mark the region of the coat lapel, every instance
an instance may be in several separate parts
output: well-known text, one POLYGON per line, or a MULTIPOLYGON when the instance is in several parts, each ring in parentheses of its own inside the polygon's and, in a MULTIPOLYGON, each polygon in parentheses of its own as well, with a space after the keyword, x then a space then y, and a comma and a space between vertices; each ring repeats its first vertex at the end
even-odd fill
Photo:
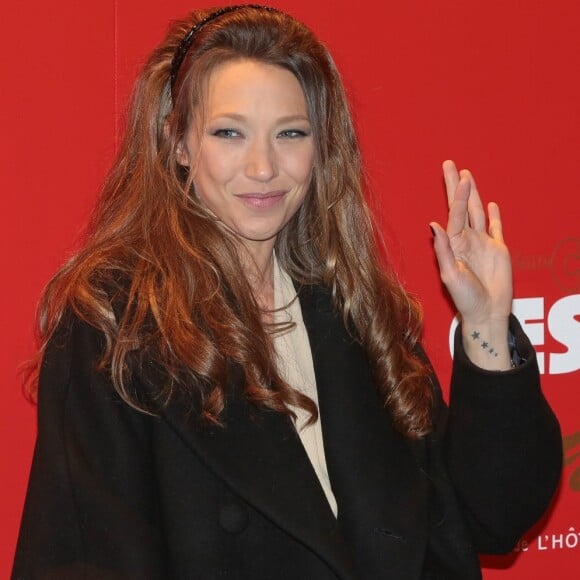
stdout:
POLYGON ((186 410, 189 406, 175 397, 163 412, 164 418, 205 465, 237 494, 282 529, 320 555, 341 579, 350 580, 355 577, 349 571, 352 567, 346 556, 336 521, 303 446, 290 419, 278 413, 257 409, 249 404, 241 397, 232 397, 227 406, 223 418, 226 427, 199 428, 189 419, 186 410))
POLYGON ((224 414, 225 428, 199 428, 190 418, 188 402, 175 396, 163 411, 164 418, 204 464, 236 493, 278 526, 323 558, 339 578, 346 580, 393 578, 400 580, 419 577, 426 544, 426 479, 422 476, 406 441, 394 431, 378 397, 363 350, 348 334, 339 315, 333 312, 329 293, 317 287, 304 287, 299 294, 304 322, 309 335, 316 377, 326 456, 331 483, 339 505, 338 524, 331 511, 321 486, 290 419, 277 413, 254 408, 241 397, 231 397, 224 414))
POLYGON ((317 287, 305 287, 299 292, 304 321, 309 333, 314 362, 327 463, 332 486, 338 502, 339 525, 348 541, 358 568, 357 578, 394 578, 401 580, 420 577, 427 541, 427 479, 420 470, 408 441, 395 431, 380 399, 363 349, 347 332, 340 316, 333 311, 330 294, 317 287))

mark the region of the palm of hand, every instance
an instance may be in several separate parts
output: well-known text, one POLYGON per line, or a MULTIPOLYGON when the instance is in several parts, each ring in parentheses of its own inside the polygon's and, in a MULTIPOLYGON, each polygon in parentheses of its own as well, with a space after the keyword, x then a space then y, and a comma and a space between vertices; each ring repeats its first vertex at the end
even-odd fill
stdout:
POLYGON ((494 203, 489 203, 488 210, 489 227, 486 228, 486 216, 473 178, 468 171, 463 171, 459 174, 452 162, 446 161, 443 166, 449 205, 449 215, 446 231, 437 223, 431 223, 435 236, 434 246, 440 269, 440 275, 463 319, 475 322, 487 321, 499 318, 507 318, 511 309, 512 293, 512 277, 510 256, 503 239, 501 220, 498 206, 494 203))

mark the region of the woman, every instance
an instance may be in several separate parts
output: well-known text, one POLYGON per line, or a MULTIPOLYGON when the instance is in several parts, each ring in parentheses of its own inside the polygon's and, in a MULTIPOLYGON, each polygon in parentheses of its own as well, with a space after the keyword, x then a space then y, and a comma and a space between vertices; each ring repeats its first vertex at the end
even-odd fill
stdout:
POLYGON ((561 459, 559 427, 540 391, 534 351, 510 312, 511 274, 497 206, 489 204, 489 225, 472 177, 446 161, 444 174, 451 205, 447 230, 433 222, 434 243, 442 277, 463 318, 456 343, 450 411, 419 343, 420 311, 383 264, 363 194, 359 150, 340 78, 327 51, 302 24, 272 8, 246 6, 196 12, 174 26, 146 65, 136 85, 126 137, 102 193, 83 248, 50 282, 41 305, 42 361, 38 379, 39 432, 13 578, 393 579, 480 579, 477 552, 504 553, 544 511, 557 484, 561 459))

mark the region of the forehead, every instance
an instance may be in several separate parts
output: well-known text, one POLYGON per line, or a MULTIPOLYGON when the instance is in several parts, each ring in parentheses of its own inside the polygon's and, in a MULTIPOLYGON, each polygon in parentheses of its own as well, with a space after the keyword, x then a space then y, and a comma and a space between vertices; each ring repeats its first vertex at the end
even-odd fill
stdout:
POLYGON ((308 115, 305 96, 299 82, 293 73, 282 67, 249 59, 241 59, 223 63, 217 66, 212 70, 207 79, 205 103, 208 115, 213 116, 223 114, 241 113, 272 113, 278 110, 285 115, 308 115))

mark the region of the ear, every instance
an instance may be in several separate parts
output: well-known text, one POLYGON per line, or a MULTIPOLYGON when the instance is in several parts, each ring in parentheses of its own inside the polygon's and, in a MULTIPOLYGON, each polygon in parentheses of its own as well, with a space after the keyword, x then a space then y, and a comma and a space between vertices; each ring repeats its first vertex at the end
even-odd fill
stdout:
MULTIPOLYGON (((177 146, 176 153, 177 163, 185 167, 189 167, 190 163, 189 160, 189 155, 186 147, 184 143, 180 142, 177 146)), ((169 125, 167 119, 164 123, 164 135, 167 140, 169 137, 169 125)))
POLYGON ((177 162, 181 165, 189 168, 190 164, 189 157, 186 146, 183 142, 179 142, 177 146, 176 153, 177 162))

